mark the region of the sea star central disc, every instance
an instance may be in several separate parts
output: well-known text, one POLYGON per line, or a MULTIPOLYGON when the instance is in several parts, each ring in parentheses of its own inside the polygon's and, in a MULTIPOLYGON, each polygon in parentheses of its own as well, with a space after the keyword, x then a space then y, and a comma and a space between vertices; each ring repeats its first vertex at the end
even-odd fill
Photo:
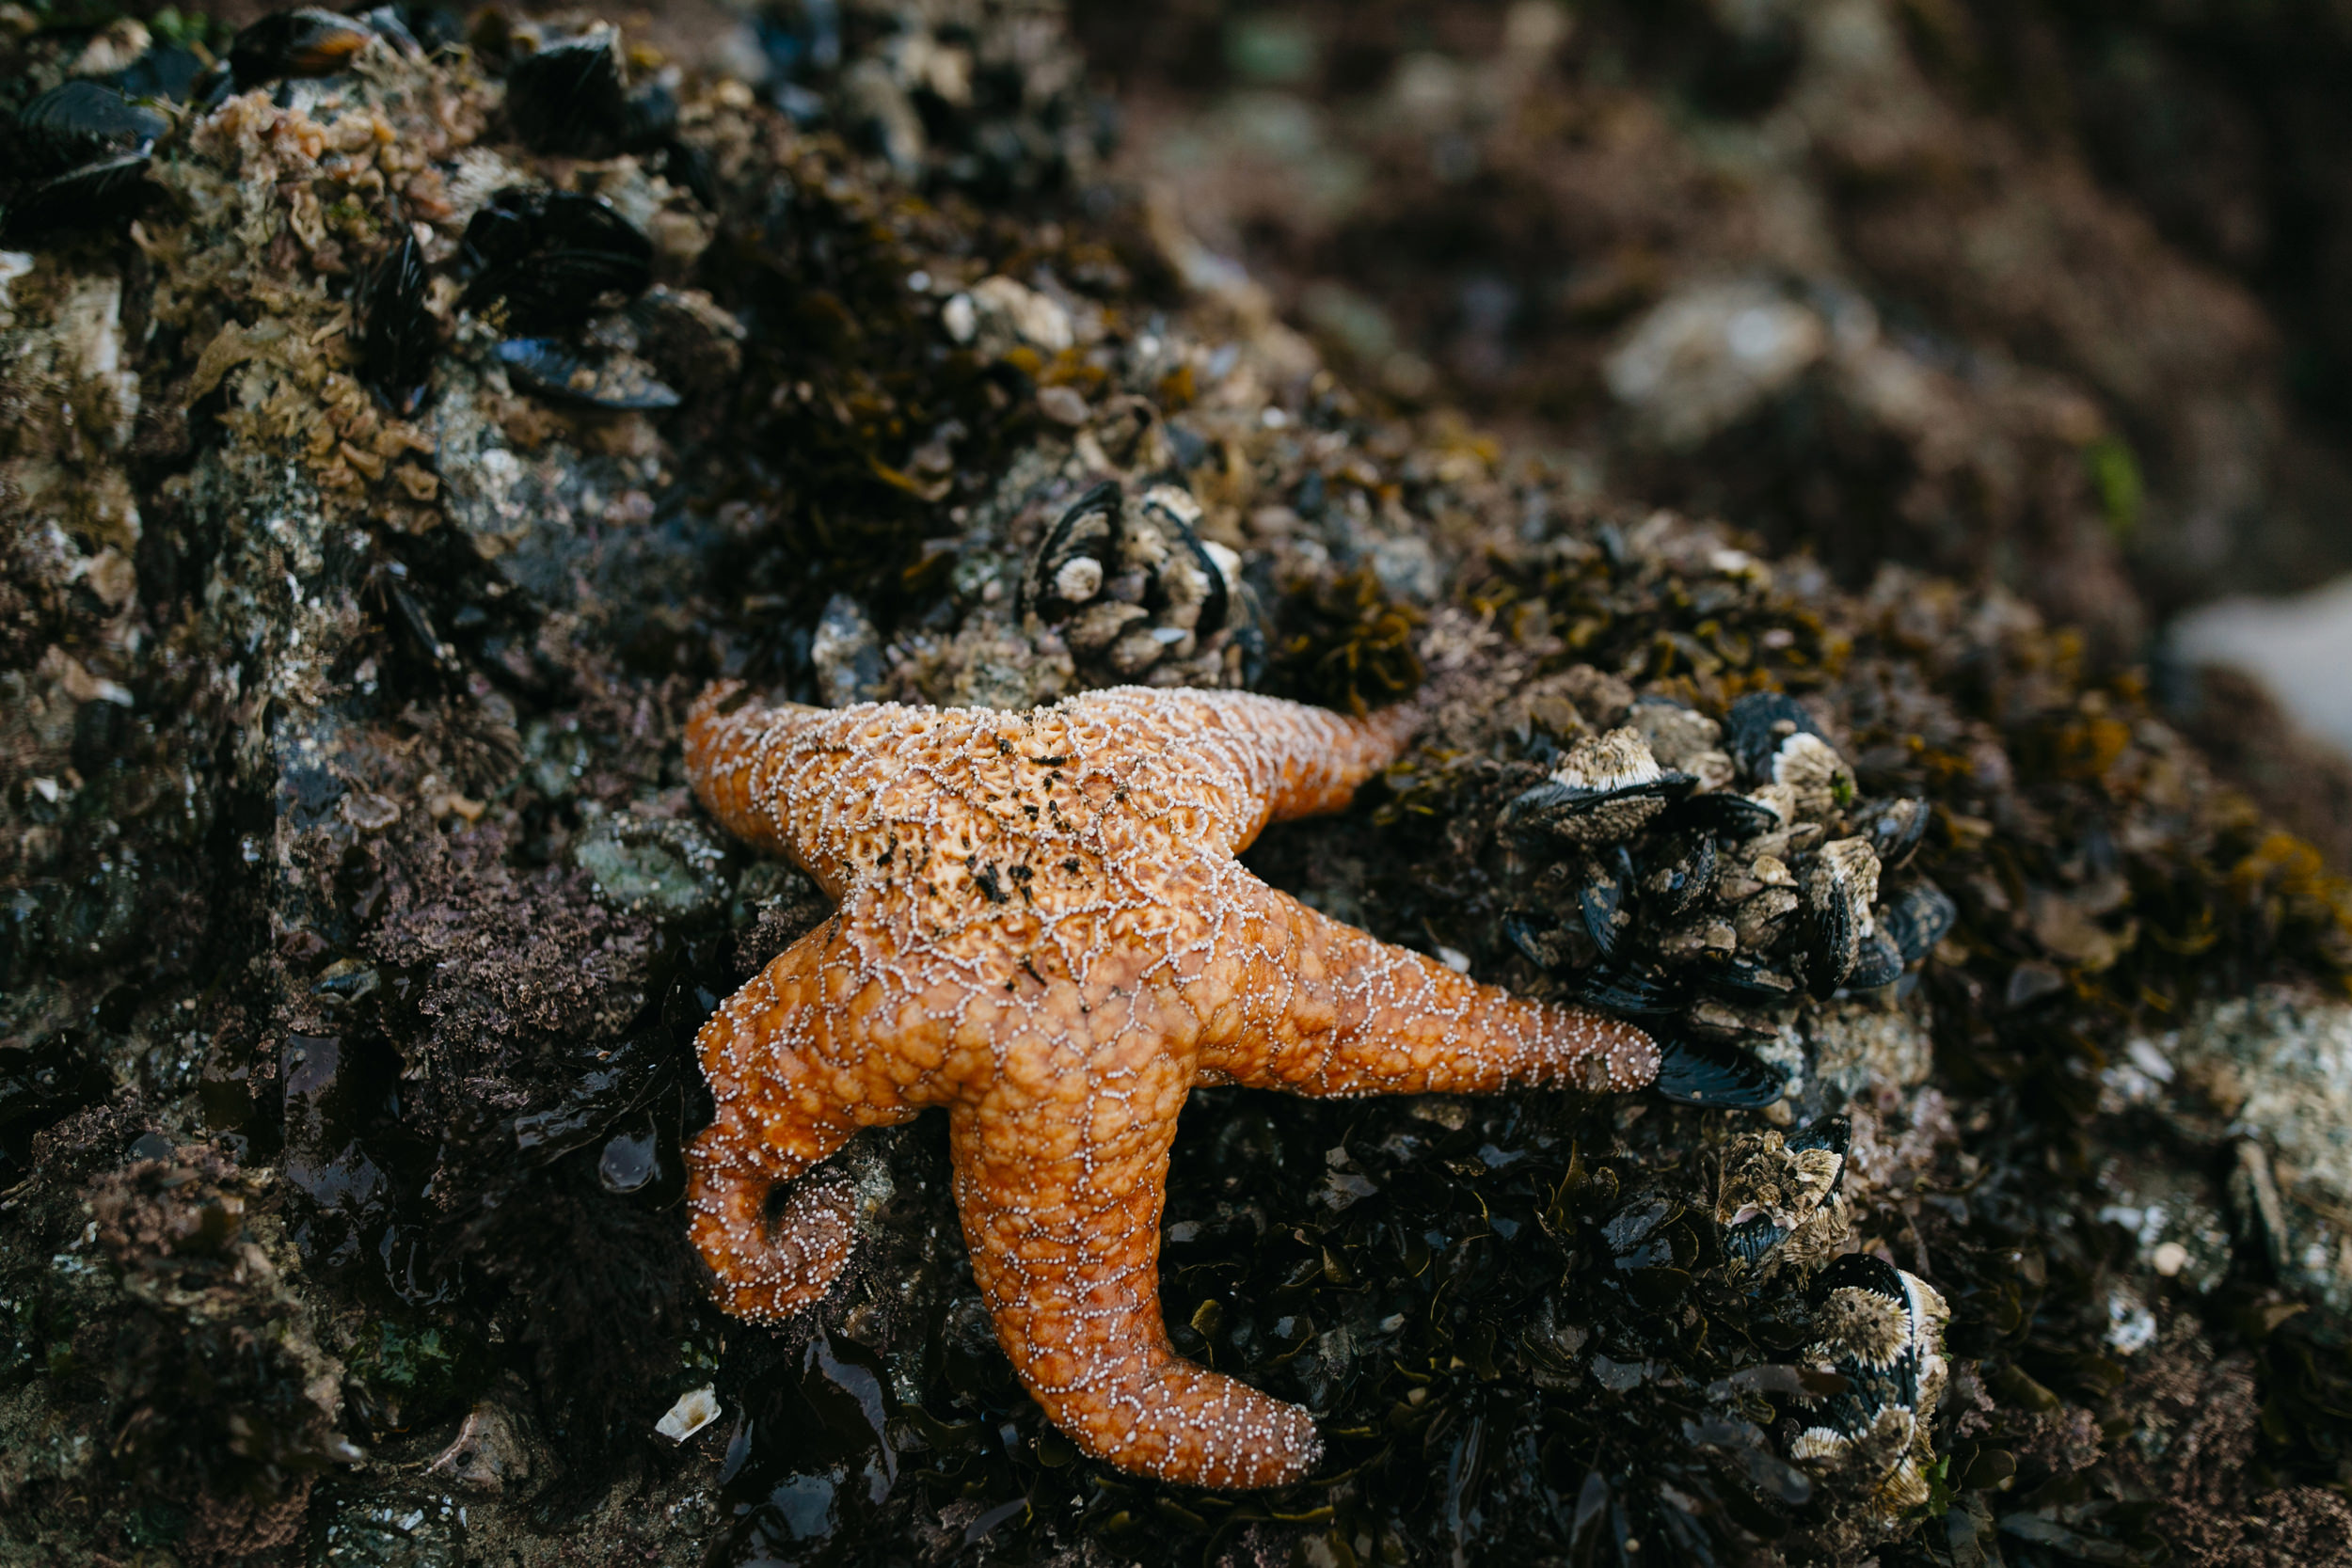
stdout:
POLYGON ((1311 1095, 1493 1091, 1516 1085, 1626 1091, 1652 1080, 1658 1052, 1635 1027, 1573 1008, 1522 1000, 1322 915, 1257 879, 1233 858, 1271 821, 1336 809, 1400 751, 1414 721, 1399 709, 1361 721, 1253 694, 1119 688, 1024 713, 873 705, 833 710, 743 704, 739 684, 720 683, 698 702, 687 728, 688 772, 698 797, 731 832, 799 863, 838 904, 835 912, 722 1006, 697 1039, 718 1116, 689 1149, 693 1235, 728 1312, 770 1322, 817 1302, 847 1262, 854 1234, 846 1182, 817 1166, 862 1128, 900 1122, 933 1104, 949 1109, 955 1193, 977 1279, 1003 1345, 1026 1387, 1083 1449, 1121 1467, 1206 1486, 1258 1487, 1296 1478, 1320 1451, 1310 1414, 1174 1355, 1158 1307, 1157 1261, 1169 1149, 1184 1100, 1196 1084, 1236 1084, 1311 1095))

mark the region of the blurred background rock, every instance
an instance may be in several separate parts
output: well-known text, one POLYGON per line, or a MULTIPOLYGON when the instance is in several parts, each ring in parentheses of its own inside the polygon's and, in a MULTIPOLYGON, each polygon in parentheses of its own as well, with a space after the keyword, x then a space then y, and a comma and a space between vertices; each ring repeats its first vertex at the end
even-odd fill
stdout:
POLYGON ((1075 1, 1075 30, 1121 115, 1115 172, 1145 182, 1209 247, 1239 260, 1326 352, 1402 404, 1445 404, 1561 457, 1601 487, 1722 516, 1780 549, 1807 547, 1851 587, 1894 562, 2003 584, 2085 632, 2095 660, 2149 662, 2169 709, 2265 806, 2349 864, 2352 590, 2296 596, 2352 573, 2352 18, 2317 1, 2247 8, 2213 0, 1678 0, 1651 4, 1395 0, 1284 5, 1075 1))

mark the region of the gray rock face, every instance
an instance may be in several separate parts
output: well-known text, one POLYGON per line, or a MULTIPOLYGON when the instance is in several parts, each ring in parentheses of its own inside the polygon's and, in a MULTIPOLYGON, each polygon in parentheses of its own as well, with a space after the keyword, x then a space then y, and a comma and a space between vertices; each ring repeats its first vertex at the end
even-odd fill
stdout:
MULTIPOLYGON (((2340 1310, 2352 1308, 2352 1004, 2308 990, 2270 986, 2199 1008, 2179 1029, 2136 1038, 2105 1075, 2104 1094, 2110 1107, 2150 1107, 2191 1145, 2232 1146, 2229 1189, 2240 1243, 2282 1283, 2340 1310)), ((2173 1258, 2153 1252, 2169 1241, 2182 1245, 2202 1273, 2209 1246, 2193 1234, 2201 1228, 2185 1218, 2192 1235, 2172 1236, 2173 1220, 2144 1218, 2139 1222, 2160 1274, 2173 1258)))

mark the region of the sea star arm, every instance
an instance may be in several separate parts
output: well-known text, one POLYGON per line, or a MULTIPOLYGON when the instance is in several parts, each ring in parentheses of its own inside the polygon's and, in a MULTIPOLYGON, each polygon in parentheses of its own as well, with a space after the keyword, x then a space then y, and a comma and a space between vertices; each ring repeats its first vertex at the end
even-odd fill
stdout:
POLYGON ((1223 1080, 1321 1097, 1395 1093, 1492 1093, 1514 1085, 1619 1093, 1645 1085, 1656 1076, 1659 1056, 1654 1041, 1631 1024, 1577 1008, 1526 999, 1468 978, 1428 957, 1385 942, 1307 907, 1250 878, 1226 918, 1222 947, 1240 958, 1232 1007, 1205 1042, 1201 1064, 1223 1080))
POLYGON ((1203 1486, 1258 1487, 1294 1480, 1313 1463, 1320 1449, 1310 1413, 1175 1356, 1166 1334, 1158 1302, 1157 1262, 1169 1149, 1190 1073, 1151 1038, 1138 1037, 1099 1063, 1025 1089, 1006 1084, 978 1103, 955 1106, 950 1123, 956 1196, 977 1282, 1004 1347, 1024 1382, 1057 1424, 1089 1454, 1129 1469, 1203 1486), (1092 1094, 1077 1092, 1073 1077, 1086 1079, 1092 1094))
POLYGON ((830 710, 792 704, 772 706, 751 697, 745 682, 723 679, 709 685, 690 708, 685 728, 685 766, 697 796, 718 820, 736 835, 771 852, 794 853, 772 804, 774 781, 760 767, 763 753, 799 729, 825 717, 830 710))
POLYGON ((925 710, 908 711, 891 705, 865 705, 850 709, 828 709, 789 703, 771 705, 749 695, 744 682, 724 680, 712 683, 690 708, 685 730, 685 766, 698 799, 729 832, 761 848, 787 855, 836 900, 843 896, 852 878, 852 840, 872 790, 839 787, 847 774, 872 770, 871 743, 895 724, 926 722, 925 710))
POLYGON ((1130 733, 1163 733, 1179 748, 1190 787, 1210 798, 1221 820, 1223 847, 1233 852, 1246 847, 1268 823, 1335 811, 1347 805, 1358 787, 1399 756, 1424 717, 1416 704, 1399 704, 1359 718, 1248 692, 1122 689, 1084 699, 1126 710, 1130 733))
POLYGON ((717 1103, 716 1120, 693 1140, 689 1157, 691 1238, 715 1276, 715 1292, 723 1310, 755 1321, 779 1321, 820 1299, 848 1261, 856 1238, 853 1195, 849 1180, 836 1170, 815 1169, 863 1127, 907 1119, 914 1111, 861 1075, 848 1093, 828 1047, 830 1028, 818 1003, 827 948, 835 936, 832 922, 796 942, 721 1006, 697 1036, 697 1050, 717 1103), (780 1207, 773 1202, 777 1188, 788 1183, 780 1207))

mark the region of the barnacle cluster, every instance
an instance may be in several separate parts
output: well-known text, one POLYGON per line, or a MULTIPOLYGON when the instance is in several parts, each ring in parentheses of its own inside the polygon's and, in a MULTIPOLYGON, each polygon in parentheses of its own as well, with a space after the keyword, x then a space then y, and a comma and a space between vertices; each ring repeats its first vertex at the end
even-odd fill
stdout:
MULTIPOLYGON (((1864 800, 1851 769, 1804 707, 1781 692, 1752 692, 1732 702, 1721 723, 1671 696, 1639 698, 1587 665, 1567 671, 1544 704, 1546 727, 1570 740, 1544 781, 1510 800, 1499 821, 1526 853, 1533 902, 1504 915, 1510 938, 1534 963, 1573 976, 1574 990, 1592 1005, 1656 1021, 1670 1036, 1734 1049, 1773 1039, 1799 996, 1885 989, 1925 961, 1954 918, 1952 901, 1924 878, 1895 881, 1920 844, 1932 814, 1923 799, 1864 800), (1596 709, 1587 721, 1569 691, 1596 709)), ((1708 1067, 1669 1084, 1702 1102, 1722 1103, 1735 1082, 1766 1088, 1763 1067, 1717 1051, 1708 1067)))
POLYGON ((1247 637, 1250 619, 1234 550, 1198 534, 1200 505, 1181 483, 1161 483, 1127 498, 1117 483, 1105 482, 1073 502, 1040 542, 1023 581, 1019 608, 1059 632, 1083 675, 1102 684, 1223 685, 1239 677, 1248 642, 1227 635, 1229 627, 1247 637))

